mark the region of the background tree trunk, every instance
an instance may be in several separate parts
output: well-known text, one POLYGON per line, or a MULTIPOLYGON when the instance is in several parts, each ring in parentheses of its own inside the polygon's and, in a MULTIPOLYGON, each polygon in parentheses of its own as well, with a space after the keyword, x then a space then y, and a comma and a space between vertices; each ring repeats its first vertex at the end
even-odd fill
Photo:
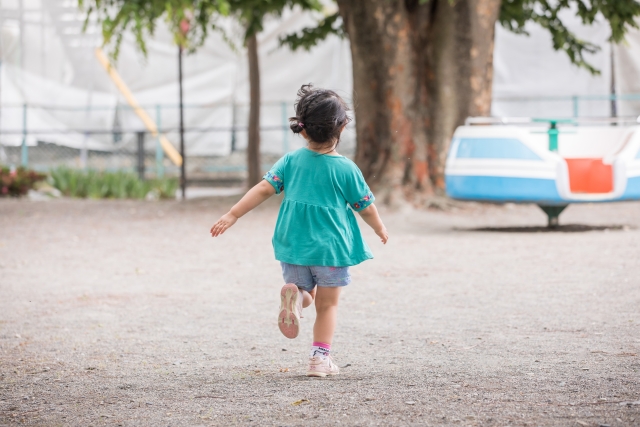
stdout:
POLYGON ((353 100, 356 119, 357 140, 356 163, 360 166, 366 179, 376 187, 378 198, 389 204, 397 204, 403 197, 410 196, 416 191, 430 191, 426 168, 426 142, 417 110, 418 106, 415 52, 411 45, 411 32, 409 26, 409 15, 403 0, 338 0, 340 12, 350 39, 354 78, 354 89, 353 100))
POLYGON ((248 175, 248 186, 251 187, 260 182, 262 175, 260 157, 260 78, 257 36, 254 34, 247 39, 247 46, 250 90, 250 105, 248 129, 247 163, 248 175))
POLYGON ((432 21, 427 30, 420 34, 423 66, 428 72, 424 73, 422 83, 428 96, 427 122, 428 158, 431 181, 439 193, 445 189, 444 174, 447 153, 453 132, 469 116, 490 115, 493 68, 493 48, 495 28, 500 6, 500 0, 459 0, 452 5, 448 0, 433 1, 431 13, 432 21))
POLYGON ((458 0, 453 5, 447 0, 431 0, 423 4, 416 0, 337 0, 350 39, 354 74, 354 98, 358 144, 355 160, 384 203, 396 204, 402 201, 397 196, 419 202, 423 197, 444 191, 444 168, 449 142, 454 130, 468 115, 486 115, 490 114, 494 28, 499 12, 500 0, 458 0))

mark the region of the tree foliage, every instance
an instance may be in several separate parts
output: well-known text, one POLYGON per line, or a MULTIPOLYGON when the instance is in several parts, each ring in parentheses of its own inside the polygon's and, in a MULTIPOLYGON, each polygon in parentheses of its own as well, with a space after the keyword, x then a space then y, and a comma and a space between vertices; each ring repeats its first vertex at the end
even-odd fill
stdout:
POLYGON ((280 16, 285 9, 298 6, 305 10, 321 10, 322 6, 320 0, 228 0, 231 7, 232 14, 236 16, 243 25, 246 30, 244 35, 245 39, 254 34, 258 34, 263 30, 264 18, 268 16, 280 16))
POLYGON ((226 0, 88 0, 78 0, 80 8, 86 11, 85 28, 91 17, 95 16, 101 25, 104 46, 109 46, 111 55, 117 59, 124 34, 129 31, 135 36, 136 43, 145 56, 147 55, 146 39, 154 35, 158 20, 163 17, 174 36, 176 43, 192 49, 203 44, 211 27, 212 20, 219 16, 227 16, 230 12, 230 3, 226 0), (187 37, 180 29, 180 25, 186 18, 190 23, 190 30, 187 37))
POLYGON ((600 48, 594 44, 581 39, 567 28, 561 17, 564 12, 575 12, 585 25, 592 25, 600 15, 609 23, 611 31, 610 42, 621 42, 629 28, 639 28, 636 20, 640 15, 640 2, 633 0, 556 0, 502 0, 499 21, 503 27, 516 33, 527 34, 525 27, 528 21, 536 23, 550 32, 554 49, 564 51, 568 56, 571 62, 594 73, 600 73, 585 58, 585 53, 596 53, 600 48))
POLYGON ((342 24, 342 20, 338 12, 334 14, 326 17, 318 23, 317 27, 308 27, 303 29, 297 33, 287 35, 279 39, 281 46, 285 45, 294 51, 301 48, 307 51, 331 34, 334 34, 341 38, 345 37, 345 32, 342 24))
POLYGON ((78 0, 79 5, 86 13, 85 28, 92 16, 96 17, 102 28, 103 44, 109 48, 112 57, 117 58, 124 34, 129 31, 134 35, 138 47, 146 56, 147 52, 146 40, 154 35, 159 20, 164 19, 172 32, 176 43, 190 50, 194 50, 203 44, 211 30, 220 30, 218 23, 221 17, 231 16, 237 19, 244 28, 243 41, 263 30, 265 17, 272 15, 279 16, 285 9, 298 6, 306 10, 320 10, 322 6, 319 0, 78 0), (181 25, 185 21, 189 23, 189 31, 185 32, 181 25))
MULTIPOLYGON (((600 47, 579 37, 568 29, 561 16, 568 11, 577 13, 585 25, 592 25, 600 15, 608 22, 611 30, 610 41, 621 42, 629 28, 639 28, 636 20, 640 15, 640 1, 634 0, 502 0, 499 21, 502 26, 515 33, 528 35, 525 27, 528 22, 534 22, 550 32, 554 49, 565 52, 573 64, 586 69, 595 74, 600 73, 585 58, 585 54, 598 52, 600 47)), ((308 50, 331 33, 341 37, 345 34, 338 13, 321 20, 317 26, 304 29, 297 33, 288 35, 280 38, 281 45, 286 45, 294 50, 301 48, 308 50)), ((420 0, 419 4, 423 5, 437 0, 420 0)), ((454 4, 456 0, 447 0, 454 4)))

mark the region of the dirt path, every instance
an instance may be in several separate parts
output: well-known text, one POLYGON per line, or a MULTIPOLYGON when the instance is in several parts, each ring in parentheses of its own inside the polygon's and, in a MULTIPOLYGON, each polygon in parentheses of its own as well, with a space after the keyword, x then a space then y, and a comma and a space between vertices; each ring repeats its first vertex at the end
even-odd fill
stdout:
POLYGON ((307 309, 301 338, 291 341, 281 336, 275 324, 281 276, 271 250, 270 239, 278 205, 272 202, 247 216, 217 242, 206 234, 212 223, 234 199, 219 199, 179 202, 0 201, 0 425, 79 426, 317 425, 640 426, 640 207, 639 203, 571 206, 560 221, 583 225, 570 232, 543 233, 527 227, 544 225, 545 217, 533 206, 500 207, 475 205, 453 212, 384 213, 392 240, 383 248, 369 231, 365 232, 377 258, 353 269, 354 283, 344 291, 334 349, 342 375, 327 380, 303 377, 314 315, 307 309), (584 232, 585 226, 609 226, 584 232))

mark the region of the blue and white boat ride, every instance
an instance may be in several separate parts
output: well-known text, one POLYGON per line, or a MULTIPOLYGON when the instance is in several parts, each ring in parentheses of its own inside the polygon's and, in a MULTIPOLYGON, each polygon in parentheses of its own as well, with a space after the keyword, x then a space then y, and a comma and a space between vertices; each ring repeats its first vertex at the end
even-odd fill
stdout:
POLYGON ((625 120, 525 119, 469 118, 466 123, 455 131, 446 163, 445 176, 447 193, 451 198, 459 200, 507 203, 536 203, 548 214, 550 227, 557 225, 560 212, 570 203, 607 202, 630 200, 640 200, 640 126, 637 119, 625 120))

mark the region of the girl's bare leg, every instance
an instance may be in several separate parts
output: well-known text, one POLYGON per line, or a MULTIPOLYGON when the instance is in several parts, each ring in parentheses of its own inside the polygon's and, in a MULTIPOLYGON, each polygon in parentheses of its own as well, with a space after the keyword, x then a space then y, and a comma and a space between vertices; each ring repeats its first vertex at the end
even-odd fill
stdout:
POLYGON ((315 301, 316 310, 317 314, 314 326, 314 342, 320 342, 331 345, 337 322, 337 309, 341 287, 316 287, 317 292, 315 301))
POLYGON ((308 292, 304 290, 301 290, 303 297, 302 307, 305 308, 312 304, 315 298, 316 294, 316 289, 318 288, 314 288, 312 291, 308 292))

